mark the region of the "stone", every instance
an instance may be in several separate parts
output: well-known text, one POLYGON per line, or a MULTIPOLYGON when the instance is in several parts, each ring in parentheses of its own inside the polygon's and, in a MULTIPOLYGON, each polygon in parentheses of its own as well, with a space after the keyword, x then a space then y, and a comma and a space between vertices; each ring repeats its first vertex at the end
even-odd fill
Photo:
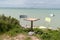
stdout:
POLYGON ((32 35, 36 33, 30 31, 30 32, 27 34, 31 36, 32 35))

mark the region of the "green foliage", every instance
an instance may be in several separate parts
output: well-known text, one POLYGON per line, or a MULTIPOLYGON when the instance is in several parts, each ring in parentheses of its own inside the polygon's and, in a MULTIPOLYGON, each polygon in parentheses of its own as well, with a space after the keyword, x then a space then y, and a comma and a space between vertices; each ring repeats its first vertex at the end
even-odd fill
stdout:
POLYGON ((35 28, 34 30, 38 37, 41 38, 43 39, 41 40, 48 40, 52 37, 51 36, 48 32, 43 32, 46 30, 42 30, 38 28, 35 28))
POLYGON ((21 25, 20 25, 18 20, 12 17, 11 16, 7 17, 3 15, 1 16, 0 17, 0 35, 2 33, 6 33, 11 36, 14 36, 18 34, 16 33, 27 33, 31 30, 27 28, 27 29, 21 27, 21 25))
POLYGON ((44 33, 43 32, 41 29, 35 28, 34 31, 35 33, 40 35, 44 33))
POLYGON ((48 40, 50 40, 51 36, 50 34, 46 33, 45 33, 41 35, 41 38, 48 40))
POLYGON ((60 40, 60 31, 56 30, 53 30, 51 34, 50 32, 51 36, 52 34, 51 39, 56 40, 60 40))
POLYGON ((16 34, 22 32, 22 29, 17 27, 14 28, 7 32, 8 35, 13 36, 18 35, 16 34))
POLYGON ((29 28, 23 28, 23 31, 28 33, 29 32, 32 30, 29 28))
POLYGON ((20 28, 19 21, 14 18, 10 17, 11 16, 7 17, 3 15, 1 16, 0 17, 0 33, 4 33, 10 31, 10 30, 18 27, 19 28, 20 28))
POLYGON ((60 40, 60 30, 55 30, 49 29, 45 30, 47 31, 43 30, 37 28, 35 29, 34 30, 36 34, 34 35, 38 35, 36 36, 43 40, 60 40))

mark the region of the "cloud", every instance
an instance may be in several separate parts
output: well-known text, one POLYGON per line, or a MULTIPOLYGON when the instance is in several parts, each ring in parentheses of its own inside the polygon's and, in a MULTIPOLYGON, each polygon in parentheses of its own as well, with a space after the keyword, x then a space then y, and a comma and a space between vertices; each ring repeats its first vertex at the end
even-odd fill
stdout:
POLYGON ((3 1, 1 2, 0 0, 0 4, 22 4, 26 1, 24 0, 7 0, 3 1))
POLYGON ((17 7, 25 5, 26 4, 24 4, 26 0, 6 0, 1 2, 0 0, 0 4, 1 6, 0 7, 10 7, 8 6, 13 7, 15 7, 13 6, 17 7))
POLYGON ((60 6, 60 0, 0 0, 0 7, 60 7, 59 4, 60 6))

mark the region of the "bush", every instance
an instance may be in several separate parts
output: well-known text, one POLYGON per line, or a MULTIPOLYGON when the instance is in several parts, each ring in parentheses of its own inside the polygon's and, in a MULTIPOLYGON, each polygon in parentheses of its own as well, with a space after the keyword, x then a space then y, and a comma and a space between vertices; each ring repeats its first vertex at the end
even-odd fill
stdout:
POLYGON ((19 25, 19 21, 16 19, 9 16, 10 17, 7 17, 3 15, 1 16, 0 17, 0 33, 4 33, 9 31, 15 28, 20 28, 22 26, 19 25))
POLYGON ((35 33, 40 35, 44 33, 43 32, 41 29, 35 28, 34 31, 35 33))
POLYGON ((47 33, 43 33, 41 36, 42 39, 45 40, 43 39, 50 40, 51 36, 51 35, 47 33))

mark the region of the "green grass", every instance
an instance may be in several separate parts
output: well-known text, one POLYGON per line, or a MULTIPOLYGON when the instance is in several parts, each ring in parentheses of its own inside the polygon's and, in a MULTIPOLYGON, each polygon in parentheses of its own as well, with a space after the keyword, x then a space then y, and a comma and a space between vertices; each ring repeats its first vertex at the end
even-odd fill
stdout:
MULTIPOLYGON (((54 30, 48 29, 45 31, 46 30, 40 30, 40 31, 42 31, 42 34, 38 32, 37 34, 35 34, 35 35, 43 40, 60 40, 60 30, 54 30)), ((36 30, 39 31, 39 30, 39 29, 36 30)))

